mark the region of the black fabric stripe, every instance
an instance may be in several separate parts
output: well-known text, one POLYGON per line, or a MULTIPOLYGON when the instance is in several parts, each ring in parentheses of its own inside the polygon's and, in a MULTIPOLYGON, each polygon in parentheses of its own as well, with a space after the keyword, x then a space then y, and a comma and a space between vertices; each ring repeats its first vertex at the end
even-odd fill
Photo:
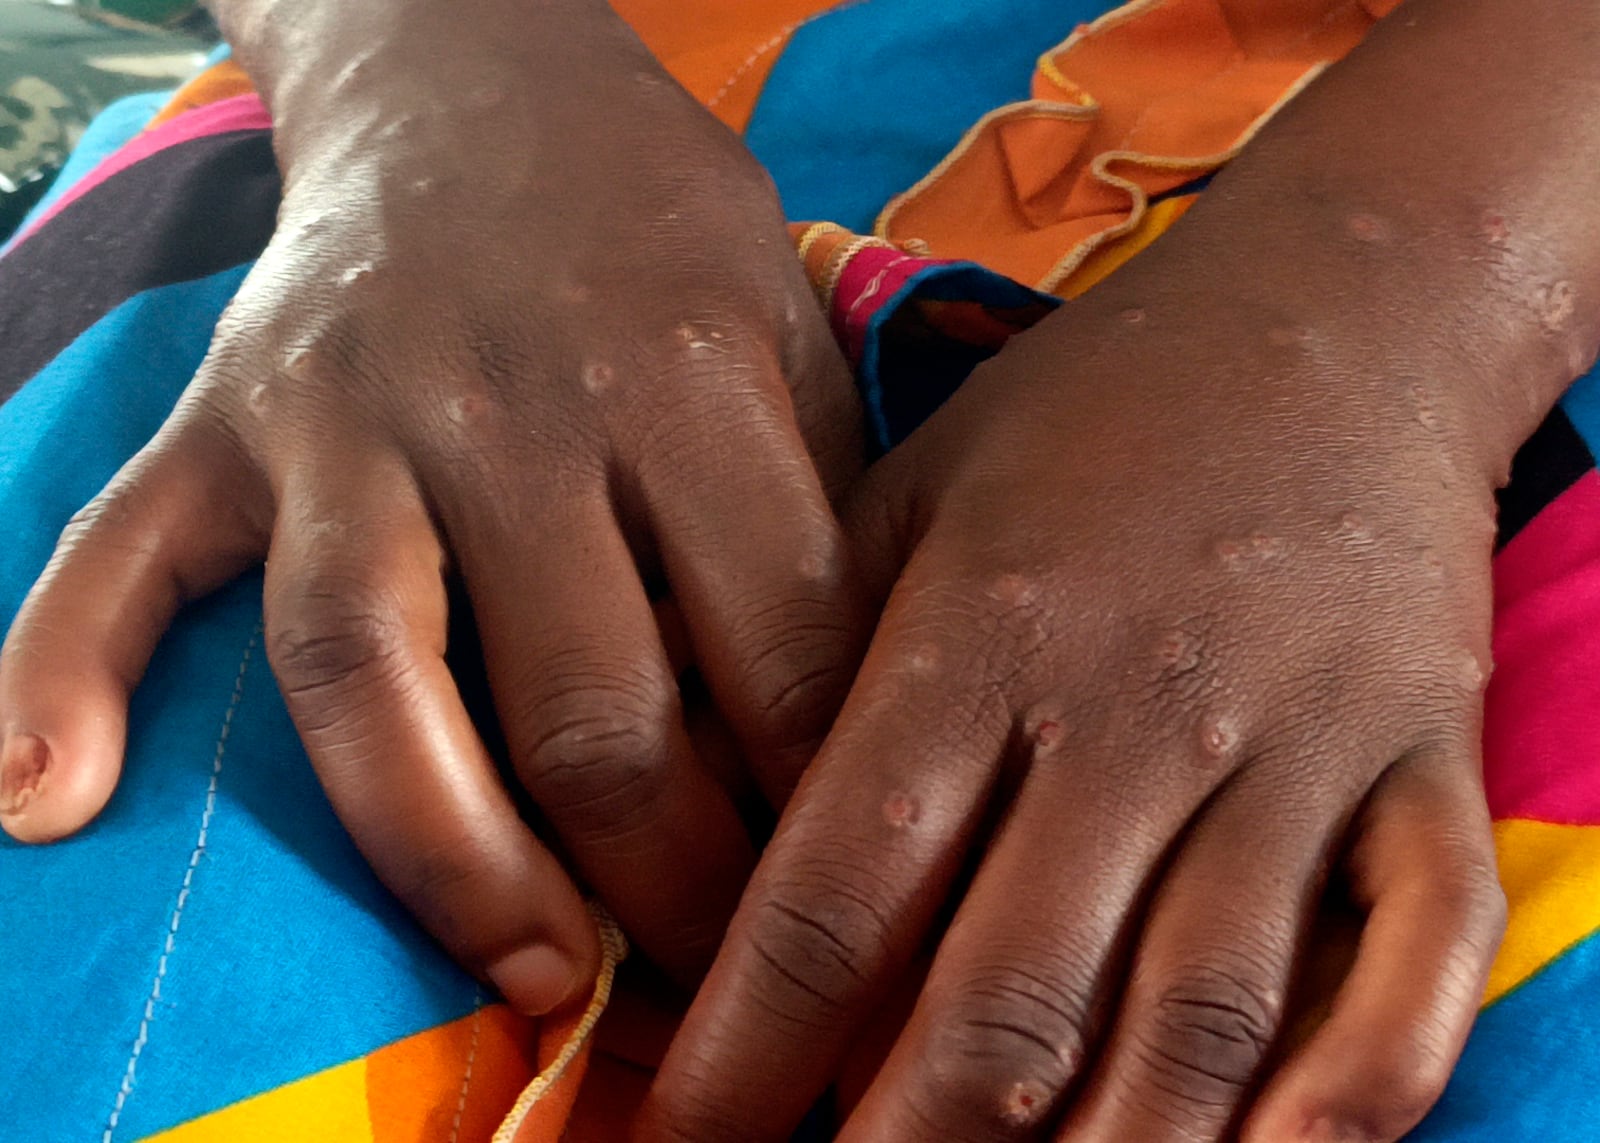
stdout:
POLYGON ((211 275, 258 256, 273 232, 281 187, 268 131, 256 128, 184 141, 119 172, 68 205, 0 261, 0 401, 4 401, 88 327, 140 291, 211 275))
POLYGON ((1505 544, 1596 464, 1585 442, 1559 406, 1519 451, 1514 460, 1509 484, 1498 493, 1499 519, 1498 547, 1505 544))

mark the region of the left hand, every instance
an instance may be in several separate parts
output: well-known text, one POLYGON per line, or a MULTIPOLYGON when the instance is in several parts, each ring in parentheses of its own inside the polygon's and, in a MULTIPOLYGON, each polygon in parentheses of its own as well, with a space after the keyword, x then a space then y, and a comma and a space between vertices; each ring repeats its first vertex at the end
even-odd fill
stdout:
POLYGON ((1377 351, 1361 322, 1285 325, 1281 311, 1225 287, 1180 290, 1135 268, 1012 344, 868 478, 854 526, 884 582, 895 579, 874 643, 838 723, 788 809, 644 1111, 641 1137, 711 1143, 784 1139, 829 1082, 892 986, 934 936, 939 947, 912 1017, 839 1138, 850 1143, 1016 1140, 1131 1141, 1398 1139, 1437 1099, 1468 1033, 1504 920, 1478 760, 1482 687, 1489 669, 1494 481, 1508 458, 1472 427, 1485 391, 1437 384, 1441 364, 1377 351), (1367 919, 1357 960, 1320 1031, 1278 1068, 1287 995, 1333 867, 1339 862, 1367 919))

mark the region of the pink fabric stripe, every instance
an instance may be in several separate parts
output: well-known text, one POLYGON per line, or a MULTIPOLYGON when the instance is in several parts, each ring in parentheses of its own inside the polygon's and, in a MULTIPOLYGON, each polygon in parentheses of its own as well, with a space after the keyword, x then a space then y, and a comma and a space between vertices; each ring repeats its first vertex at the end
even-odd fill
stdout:
POLYGON ((853 256, 842 272, 835 292, 833 324, 851 362, 859 365, 870 322, 882 308, 913 276, 931 267, 948 264, 942 261, 907 254, 895 249, 872 245, 863 249, 853 256))
POLYGON ((1495 627, 1493 650, 1497 668, 1486 696, 1485 771, 1490 807, 1495 819, 1526 818, 1555 824, 1600 825, 1600 472, 1590 471, 1546 508, 1505 547, 1495 560, 1495 627))
POLYGON ((28 228, 12 245, 19 245, 69 205, 118 173, 162 150, 196 138, 239 130, 271 128, 271 119, 259 95, 250 93, 214 103, 181 114, 152 130, 141 133, 109 156, 69 190, 28 228))

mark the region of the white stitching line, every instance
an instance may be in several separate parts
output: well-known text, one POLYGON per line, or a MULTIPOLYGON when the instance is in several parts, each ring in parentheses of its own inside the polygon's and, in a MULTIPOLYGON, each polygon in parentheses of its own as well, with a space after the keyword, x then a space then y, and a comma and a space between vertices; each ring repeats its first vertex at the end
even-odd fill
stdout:
POLYGON ((773 37, 756 48, 706 103, 707 110, 714 109, 726 98, 741 79, 763 58, 798 30, 823 17, 840 13, 870 2, 870 0, 849 0, 849 2, 821 11, 781 28, 773 37))
POLYGON ((242 655, 229 705, 223 719, 216 746, 196 843, 185 871, 149 996, 146 1000, 136 1038, 101 1143, 112 1143, 122 1112, 134 1086, 137 1063, 149 1037, 149 1032, 181 921, 181 916, 191 891, 195 873, 206 848, 209 827, 213 816, 221 771, 232 722, 243 697, 245 679, 253 652, 263 630, 258 623, 242 655))
POLYGON ((479 1045, 483 995, 480 987, 474 987, 474 1007, 471 1028, 471 1042, 449 1137, 449 1143, 458 1143, 460 1131, 472 1078, 474 1065, 479 1045))

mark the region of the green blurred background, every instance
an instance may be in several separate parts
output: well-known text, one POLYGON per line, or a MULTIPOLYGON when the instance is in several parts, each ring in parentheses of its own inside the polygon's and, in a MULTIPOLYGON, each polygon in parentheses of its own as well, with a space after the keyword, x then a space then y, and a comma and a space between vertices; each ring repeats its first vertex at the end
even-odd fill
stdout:
POLYGON ((0 0, 0 241, 10 235, 30 207, 44 194, 91 118, 115 100, 132 94, 172 89, 194 75, 218 40, 215 27, 199 4, 183 0, 0 0))

